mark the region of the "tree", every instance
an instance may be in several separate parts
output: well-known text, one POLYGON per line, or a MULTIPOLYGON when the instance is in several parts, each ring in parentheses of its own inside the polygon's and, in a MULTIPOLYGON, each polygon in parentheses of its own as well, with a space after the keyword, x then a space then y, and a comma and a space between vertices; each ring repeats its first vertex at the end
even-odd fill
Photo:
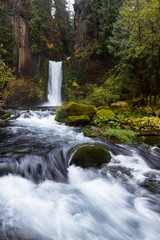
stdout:
POLYGON ((110 51, 115 52, 115 56, 121 56, 121 63, 125 64, 126 69, 129 65, 131 70, 127 73, 132 73, 137 80, 138 85, 137 90, 138 93, 140 89, 141 94, 147 98, 147 96, 154 96, 155 100, 158 93, 159 95, 160 87, 160 30, 159 26, 160 22, 160 5, 159 0, 133 0, 131 1, 127 0, 120 12, 120 15, 114 27, 113 32, 113 37, 111 38, 110 51), (121 26, 121 31, 119 34, 119 41, 118 38, 118 33, 116 32, 118 25, 121 26), (112 43, 117 41, 116 47, 119 42, 119 49, 116 50, 112 43))
POLYGON ((36 54, 42 52, 45 48, 47 42, 46 33, 48 23, 51 17, 51 13, 53 5, 52 2, 52 0, 27 0, 27 3, 29 7, 30 14, 30 18, 29 23, 30 31, 32 39, 32 52, 36 54))
POLYGON ((119 12, 119 9, 121 5, 121 1, 117 0, 88 0, 86 4, 90 5, 91 12, 92 13, 88 15, 88 29, 90 32, 93 31, 96 39, 101 42, 101 50, 102 48, 104 54, 106 54, 108 53, 108 49, 109 37, 111 37, 113 28, 113 25, 116 20, 117 16, 119 12))
POLYGON ((55 19, 57 20, 59 27, 61 31, 62 39, 64 46, 64 50, 68 56, 70 55, 73 48, 74 42, 74 26, 73 19, 69 12, 67 11, 66 6, 67 4, 66 0, 54 0, 55 8, 56 9, 55 14, 55 19))
POLYGON ((9 7, 7 3, 3 1, 2 0, 2 4, 0 6, 0 44, 4 44, 3 45, 6 50, 6 51, 1 52, 3 59, 5 59, 6 64, 12 67, 14 66, 15 62, 15 60, 13 52, 14 48, 15 40, 13 33, 13 27, 11 19, 12 17, 12 12, 9 7))
POLYGON ((6 51, 3 47, 3 45, 0 45, 0 100, 3 97, 4 91, 7 85, 11 82, 15 80, 15 78, 13 74, 14 70, 8 67, 5 62, 2 58, 1 56, 6 53, 6 51))

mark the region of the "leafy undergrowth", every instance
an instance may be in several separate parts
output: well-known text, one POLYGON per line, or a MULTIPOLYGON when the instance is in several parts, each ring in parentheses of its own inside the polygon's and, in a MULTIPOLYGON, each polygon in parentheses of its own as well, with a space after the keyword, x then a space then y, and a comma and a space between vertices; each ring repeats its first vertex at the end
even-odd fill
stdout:
POLYGON ((102 132, 102 136, 104 136, 108 138, 108 139, 117 143, 128 143, 133 142, 137 140, 137 136, 135 132, 130 130, 114 129, 105 129, 103 133, 102 132))
POLYGON ((94 122, 95 125, 100 126, 100 127, 105 125, 111 128, 116 129, 128 129, 142 131, 159 131, 160 129, 160 118, 151 116, 149 117, 136 117, 132 116, 128 117, 121 115, 114 117, 108 117, 108 118, 104 116, 97 118, 94 122))
POLYGON ((83 132, 85 136, 92 137, 99 137, 97 136, 105 137, 111 141, 118 143, 123 143, 125 144, 137 141, 138 139, 137 134, 136 132, 131 130, 115 129, 108 128, 106 127, 100 128, 93 126, 87 126, 83 128, 83 132))

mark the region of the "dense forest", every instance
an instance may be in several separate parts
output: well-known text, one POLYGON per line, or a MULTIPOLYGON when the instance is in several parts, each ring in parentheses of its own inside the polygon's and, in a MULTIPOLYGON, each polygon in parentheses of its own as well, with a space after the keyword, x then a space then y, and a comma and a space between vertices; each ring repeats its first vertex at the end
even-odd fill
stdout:
POLYGON ((20 94, 17 85, 24 86, 24 90, 30 86, 30 91, 29 96, 30 102, 45 98, 47 77, 47 62, 49 59, 54 60, 64 60, 64 78, 62 91, 64 100, 72 100, 80 102, 93 104, 97 106, 106 105, 110 105, 119 101, 126 101, 142 105, 153 107, 159 104, 160 86, 160 4, 158 0, 135 0, 131 1, 127 0, 75 0, 74 7, 74 19, 73 13, 68 11, 66 0, 36 0, 6 1, 0 0, 0 47, 1 54, 0 63, 0 79, 1 85, 0 94, 0 98, 9 103, 10 99, 24 103, 26 102, 15 97, 20 94), (29 60, 24 57, 27 62, 23 62, 18 54, 19 48, 23 47, 21 43, 22 34, 17 35, 16 24, 17 14, 24 19, 27 29, 25 35, 29 32, 27 48, 27 52, 31 51, 29 60), (30 74, 30 64, 34 68, 30 74), (69 60, 66 60, 67 56, 71 56, 69 60), (17 88, 18 93, 13 96, 17 88), (28 69, 25 69, 28 63, 28 69))
POLYGON ((21 105, 32 104, 46 98, 47 84, 48 78, 47 74, 48 68, 48 60, 63 60, 71 54, 72 47, 74 43, 74 29, 73 18, 66 8, 66 1, 62 0, 55 1, 49 0, 28 0, 24 1, 12 0, 1 0, 0 5, 0 81, 1 85, 0 90, 0 98, 2 102, 14 105, 21 105))

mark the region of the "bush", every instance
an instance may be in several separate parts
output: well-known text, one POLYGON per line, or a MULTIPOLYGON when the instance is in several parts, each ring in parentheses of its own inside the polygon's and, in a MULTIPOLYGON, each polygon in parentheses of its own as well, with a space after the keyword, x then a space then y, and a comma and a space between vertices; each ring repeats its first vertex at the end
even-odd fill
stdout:
POLYGON ((130 130, 126 130, 110 129, 106 129, 103 134, 103 136, 104 136, 110 140, 118 143, 128 143, 132 142, 136 140, 136 133, 130 130))

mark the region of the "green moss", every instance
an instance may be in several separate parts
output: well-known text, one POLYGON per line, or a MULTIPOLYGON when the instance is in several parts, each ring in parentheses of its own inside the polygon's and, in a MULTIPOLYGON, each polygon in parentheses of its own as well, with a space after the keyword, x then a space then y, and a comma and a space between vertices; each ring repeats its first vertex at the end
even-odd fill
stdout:
POLYGON ((101 134, 106 137, 110 140, 118 143, 127 143, 134 142, 136 139, 136 133, 130 130, 126 130, 112 129, 107 129, 101 134))
POLYGON ((95 137, 99 136, 98 132, 98 128, 94 126, 87 126, 83 128, 83 134, 88 137, 95 137))
POLYGON ((11 113, 10 111, 6 111, 0 110, 0 118, 2 119, 6 119, 10 117, 11 113))
POLYGON ((96 168, 101 166, 102 164, 107 163, 109 162, 111 157, 110 156, 109 152, 104 148, 99 146, 94 145, 90 145, 88 146, 84 146, 79 148, 75 153, 72 158, 71 163, 72 164, 76 164, 74 165, 80 166, 84 168, 91 167, 96 167, 96 168))
POLYGON ((100 109, 100 110, 96 112, 96 117, 102 117, 103 116, 107 118, 108 117, 115 117, 115 114, 109 109, 100 109))
POLYGON ((56 111, 56 115, 55 120, 59 122, 65 122, 66 118, 65 120, 65 112, 64 107, 65 109, 64 105, 63 103, 63 105, 58 107, 56 111))
POLYGON ((90 123, 90 120, 88 116, 84 115, 80 116, 69 116, 67 119, 66 124, 71 125, 77 126, 82 125, 86 125, 90 123))
POLYGON ((108 119, 110 118, 114 118, 115 116, 115 114, 109 109, 101 109, 97 111, 95 116, 94 117, 94 123, 97 125, 101 125, 103 123, 107 123, 108 119))
POLYGON ((66 119, 71 116, 82 116, 86 115, 90 120, 92 120, 94 115, 95 115, 95 110, 92 106, 83 104, 81 104, 73 102, 68 102, 70 103, 65 103, 57 109, 56 114, 56 116, 55 120, 61 122, 66 122, 66 119))

